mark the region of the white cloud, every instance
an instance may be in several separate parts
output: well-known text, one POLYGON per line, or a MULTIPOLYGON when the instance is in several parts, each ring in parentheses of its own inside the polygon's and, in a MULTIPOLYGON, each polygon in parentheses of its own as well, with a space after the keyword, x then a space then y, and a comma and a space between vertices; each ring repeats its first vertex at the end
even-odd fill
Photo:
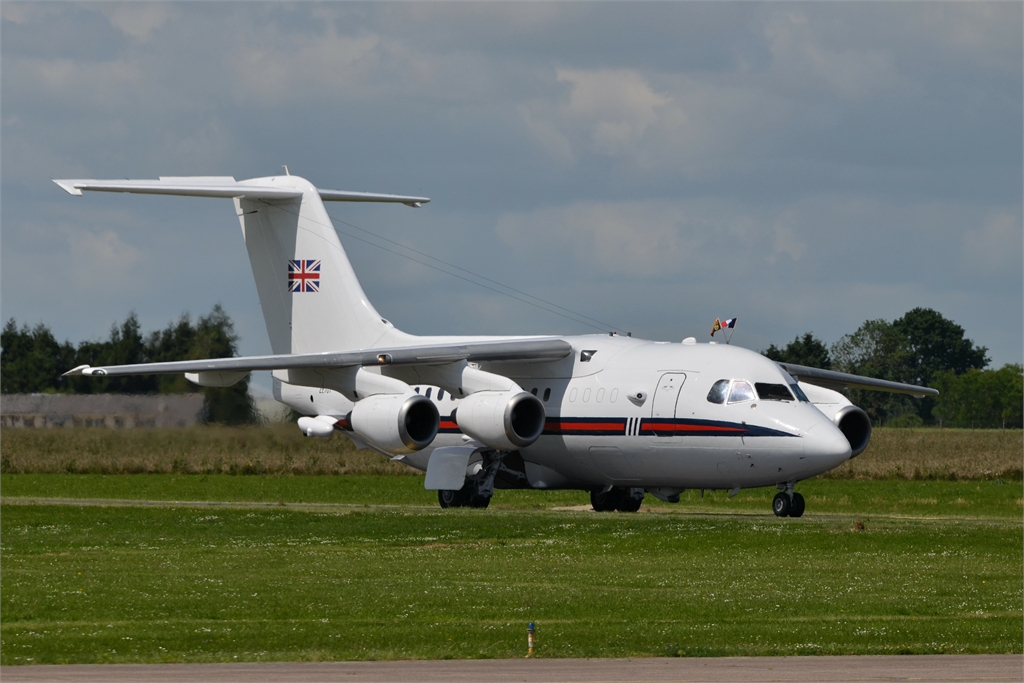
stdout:
POLYGON ((661 108, 672 102, 672 98, 654 91, 640 74, 629 70, 607 70, 591 71, 560 69, 556 72, 558 81, 573 84, 568 102, 563 106, 562 118, 581 121, 589 127, 591 138, 597 151, 609 155, 616 155, 628 149, 642 138, 649 127, 658 121, 661 108))
POLYGON ((828 42, 829 34, 834 30, 834 26, 819 27, 820 23, 828 23, 815 14, 812 19, 804 12, 792 9, 778 10, 765 24, 763 30, 772 57, 771 80, 784 85, 791 94, 804 94, 819 93, 824 89, 844 100, 850 101, 861 100, 880 91, 894 90, 900 83, 892 53, 886 50, 867 48, 838 48, 828 42))
POLYGON ((144 257, 139 250, 123 241, 114 230, 105 230, 98 232, 80 229, 64 229, 64 236, 70 248, 70 265, 71 275, 75 286, 94 291, 102 290, 113 287, 124 288, 132 288, 131 277, 144 257))
POLYGON ((111 24, 136 41, 146 41, 150 39, 153 32, 176 15, 175 5, 165 2, 142 2, 113 3, 99 7, 106 13, 111 24))

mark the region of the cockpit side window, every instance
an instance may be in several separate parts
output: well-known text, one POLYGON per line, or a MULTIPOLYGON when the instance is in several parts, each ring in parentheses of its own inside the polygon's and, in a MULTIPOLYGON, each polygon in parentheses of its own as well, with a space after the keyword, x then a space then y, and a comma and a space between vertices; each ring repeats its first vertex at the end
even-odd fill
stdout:
POLYGON ((724 404, 728 394, 729 380, 723 379, 714 383, 707 397, 707 400, 712 403, 719 404, 724 404))
POLYGON ((754 383, 758 397, 762 400, 792 401, 793 397, 786 385, 782 384, 754 383))
POLYGON ((756 396, 753 389, 747 381, 734 381, 732 387, 728 401, 730 404, 754 400, 756 396))
POLYGON ((790 385, 790 387, 799 401, 806 402, 810 402, 809 399, 796 382, 790 385))

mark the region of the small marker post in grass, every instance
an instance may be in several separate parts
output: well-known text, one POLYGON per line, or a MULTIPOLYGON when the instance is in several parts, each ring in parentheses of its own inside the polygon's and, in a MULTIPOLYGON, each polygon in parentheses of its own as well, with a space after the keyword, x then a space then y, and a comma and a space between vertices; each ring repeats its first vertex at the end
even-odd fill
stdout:
POLYGON ((528 652, 525 658, 529 658, 534 654, 535 636, 535 623, 531 621, 528 624, 527 632, 528 640, 528 652))

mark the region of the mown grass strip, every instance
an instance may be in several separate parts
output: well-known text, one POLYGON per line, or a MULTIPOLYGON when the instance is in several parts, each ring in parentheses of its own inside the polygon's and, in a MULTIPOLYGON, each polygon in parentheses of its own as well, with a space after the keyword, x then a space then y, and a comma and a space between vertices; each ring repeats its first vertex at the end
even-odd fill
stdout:
POLYGON ((511 657, 524 655, 526 621, 538 623, 538 657, 596 656, 1021 652, 1022 541, 1020 520, 913 520, 864 515, 863 528, 834 517, 782 520, 769 516, 603 515, 564 511, 351 508, 317 513, 286 508, 206 509, 4 505, 3 514, 1 663, 302 660, 471 657, 511 657))
MULTIPOLYGON (((321 503, 363 505, 409 505, 431 507, 437 506, 436 492, 424 490, 421 477, 361 476, 263 476, 241 477, 226 475, 50 475, 4 475, 0 481, 0 494, 3 498, 207 501, 238 501, 268 503, 321 503)), ((981 481, 834 480, 816 479, 799 483, 798 488, 807 499, 807 515, 823 514, 864 515, 878 514, 912 516, 1022 519, 1024 496, 1019 482, 981 481)), ((660 502, 652 496, 645 497, 644 509, 688 513, 769 513, 773 488, 745 490, 731 499, 723 491, 707 491, 702 499, 700 491, 686 491, 677 505, 660 502)), ((558 507, 589 508, 589 497, 586 492, 568 491, 498 490, 491 502, 492 509, 548 509, 558 507)))

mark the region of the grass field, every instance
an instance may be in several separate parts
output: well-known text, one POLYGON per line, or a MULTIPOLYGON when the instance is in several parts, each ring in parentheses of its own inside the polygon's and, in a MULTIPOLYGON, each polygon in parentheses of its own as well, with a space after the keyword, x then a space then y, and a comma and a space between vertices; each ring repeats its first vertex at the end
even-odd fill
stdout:
MULTIPOLYGON (((3 474, 56 473, 128 474, 145 473, 224 474, 418 474, 415 470, 389 461, 372 452, 355 450, 347 439, 306 439, 292 423, 280 423, 258 428, 198 427, 191 428, 118 430, 74 428, 64 429, 6 429, 0 444, 0 470, 3 474)), ((831 478, 882 479, 990 479, 1021 480, 1024 463, 1024 433, 1019 430, 876 429, 867 452, 824 476, 831 478)))
POLYGON ((585 505, 585 496, 572 492, 499 491, 490 510, 441 510, 416 477, 3 475, 0 663, 304 660, 523 656, 527 621, 537 621, 539 657, 605 656, 1022 652, 1022 537, 1020 485, 994 482, 812 480, 801 484, 809 509, 804 519, 777 519, 767 510, 771 491, 687 498, 678 507, 655 503, 634 515, 550 508, 585 505), (216 506, 30 504, 31 497, 236 501, 216 506))

